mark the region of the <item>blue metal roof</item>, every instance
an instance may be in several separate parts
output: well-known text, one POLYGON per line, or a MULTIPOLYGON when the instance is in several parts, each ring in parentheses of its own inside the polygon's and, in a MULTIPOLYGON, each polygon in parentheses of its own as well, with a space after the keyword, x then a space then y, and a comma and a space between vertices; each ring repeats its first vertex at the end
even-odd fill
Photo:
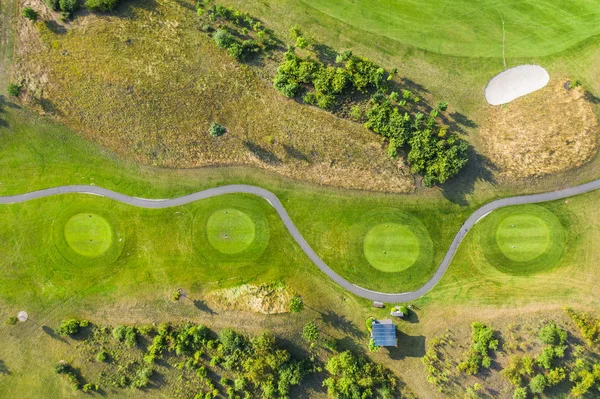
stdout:
POLYGON ((374 320, 372 324, 372 337, 376 346, 397 346, 396 337, 396 327, 391 321, 385 320, 380 321, 374 320))

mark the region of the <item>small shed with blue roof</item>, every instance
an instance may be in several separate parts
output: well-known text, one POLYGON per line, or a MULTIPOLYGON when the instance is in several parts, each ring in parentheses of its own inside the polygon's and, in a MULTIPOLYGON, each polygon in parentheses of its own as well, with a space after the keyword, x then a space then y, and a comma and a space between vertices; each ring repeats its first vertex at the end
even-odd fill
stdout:
POLYGON ((396 329, 395 325, 390 318, 383 320, 373 320, 371 328, 372 327, 371 336, 376 346, 397 346, 396 329))

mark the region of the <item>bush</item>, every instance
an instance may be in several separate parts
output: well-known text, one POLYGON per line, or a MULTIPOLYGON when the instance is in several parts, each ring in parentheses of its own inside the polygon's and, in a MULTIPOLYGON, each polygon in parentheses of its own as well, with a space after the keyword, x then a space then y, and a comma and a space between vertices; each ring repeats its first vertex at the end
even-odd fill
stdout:
POLYGON ((472 334, 472 340, 471 345, 466 355, 466 359, 457 366, 458 370, 466 373, 470 375, 474 375, 478 373, 481 368, 489 368, 491 365, 491 359, 488 353, 491 350, 496 350, 498 347, 498 340, 494 338, 494 332, 492 328, 487 326, 480 322, 473 322, 471 326, 472 334))
POLYGON ((71 17, 73 13, 78 7, 78 0, 59 0, 59 8, 65 18, 69 18, 71 17))
POLYGON ((79 331, 81 327, 85 327, 89 324, 85 320, 81 322, 76 319, 70 319, 62 321, 59 327, 56 331, 58 335, 63 336, 71 336, 75 334, 79 331))
POLYGON ((18 320, 17 316, 11 316, 7 318, 4 323, 6 325, 16 325, 18 321, 18 320))
POLYGON ((21 86, 13 83, 14 84, 9 84, 7 90, 8 94, 13 97, 17 97, 20 95, 21 91, 21 86))
POLYGON ((529 383, 529 387, 532 393, 537 394, 542 394, 547 385, 547 382, 545 377, 543 374, 539 374, 534 377, 533 377, 529 383))
POLYGON ((106 12, 114 10, 119 3, 120 0, 86 0, 85 7, 90 10, 95 11, 106 12))
POLYGON ((60 6, 59 5, 59 0, 45 0, 45 4, 51 9, 54 11, 58 11, 60 6))
POLYGON ((297 295, 295 295, 295 296, 291 298, 289 305, 289 311, 292 313, 298 313, 304 309, 304 303, 301 297, 297 295))
POLYGON ((218 137, 222 136, 226 133, 227 129, 223 126, 218 123, 214 122, 210 125, 209 131, 209 135, 212 137, 218 137))
POLYGON ((527 390, 528 389, 524 387, 520 387, 515 390, 513 394, 513 399, 527 399, 528 394, 527 390))
POLYGON ((557 326, 555 322, 551 322, 541 328, 538 334, 538 338, 544 343, 552 346, 565 344, 567 339, 567 332, 563 329, 561 327, 557 326))
POLYGON ((22 12, 22 15, 26 18, 32 21, 36 21, 38 18, 39 17, 39 13, 32 8, 30 7, 25 7, 22 12))
POLYGON ((171 300, 174 302, 178 302, 182 295, 181 290, 177 289, 173 291, 171 295, 171 300))
POLYGON ((406 317, 408 316, 410 311, 409 310, 405 305, 401 305, 400 307, 399 305, 399 309, 404 315, 406 317))
POLYGON ((108 353, 105 351, 99 351, 96 356, 96 360, 99 362, 103 362, 107 360, 108 356, 108 353))
POLYGON ((315 322, 313 321, 308 321, 303 328, 302 334, 302 338, 309 343, 313 343, 314 342, 318 339, 320 334, 319 329, 315 322))

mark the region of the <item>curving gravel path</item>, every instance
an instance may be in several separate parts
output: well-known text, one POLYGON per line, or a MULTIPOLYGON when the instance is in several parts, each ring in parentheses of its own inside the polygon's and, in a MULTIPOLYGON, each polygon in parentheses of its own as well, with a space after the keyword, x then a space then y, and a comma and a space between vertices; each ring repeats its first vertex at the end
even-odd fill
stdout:
POLYGON ((344 288, 358 296, 371 300, 386 302, 407 302, 421 297, 434 287, 440 280, 449 266, 453 257, 466 234, 478 221, 494 210, 507 206, 536 203, 562 199, 576 195, 586 193, 600 188, 600 179, 592 182, 558 191, 499 199, 481 207, 471 214, 455 236, 446 254, 432 278, 416 291, 395 294, 372 291, 351 283, 340 276, 324 263, 306 241, 296 227, 278 198, 271 192, 259 187, 247 185, 229 185, 209 189, 173 199, 147 199, 133 197, 103 188, 95 186, 83 185, 62 186, 18 195, 0 197, 0 204, 7 204, 18 203, 59 194, 76 193, 97 195, 109 198, 132 206, 155 209, 174 207, 186 204, 203 199, 225 194, 238 193, 244 193, 256 195, 264 198, 273 206, 292 236, 305 253, 316 266, 335 282, 344 288))

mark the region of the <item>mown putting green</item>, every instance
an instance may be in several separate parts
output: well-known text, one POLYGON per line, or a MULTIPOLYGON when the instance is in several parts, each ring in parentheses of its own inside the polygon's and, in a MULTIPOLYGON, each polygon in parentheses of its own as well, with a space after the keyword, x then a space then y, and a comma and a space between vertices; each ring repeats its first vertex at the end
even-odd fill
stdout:
POLYGON ((224 254, 233 254, 238 253, 248 248, 255 238, 255 225, 250 217, 237 209, 229 208, 216 211, 208 219, 206 228, 208 240, 211 245, 220 252, 224 254))
POLYGON ((395 223, 384 223, 375 226, 369 230, 364 239, 364 252, 367 259, 370 264, 377 269, 387 272, 397 272, 402 271, 412 266, 418 258, 419 252, 419 242, 416 236, 411 230, 409 226, 395 223))
POLYGON ((250 263, 260 258, 268 247, 270 235, 269 230, 269 224, 264 213, 264 199, 249 195, 244 196, 221 196, 218 201, 213 201, 195 215, 193 223, 193 239, 196 250, 205 260, 222 264, 231 264, 250 263))
POLYGON ((482 237, 481 246, 487 259, 497 268, 506 273, 525 275, 549 269, 556 265, 561 258, 565 248, 566 234, 562 224, 554 214, 541 206, 528 205, 524 206, 506 208, 495 211, 484 220, 485 232, 482 237))
POLYGON ((64 228, 64 236, 67 243, 76 253, 88 257, 97 257, 102 255, 110 248, 113 238, 112 228, 106 219, 94 213, 81 213, 73 216, 68 220, 64 228))

